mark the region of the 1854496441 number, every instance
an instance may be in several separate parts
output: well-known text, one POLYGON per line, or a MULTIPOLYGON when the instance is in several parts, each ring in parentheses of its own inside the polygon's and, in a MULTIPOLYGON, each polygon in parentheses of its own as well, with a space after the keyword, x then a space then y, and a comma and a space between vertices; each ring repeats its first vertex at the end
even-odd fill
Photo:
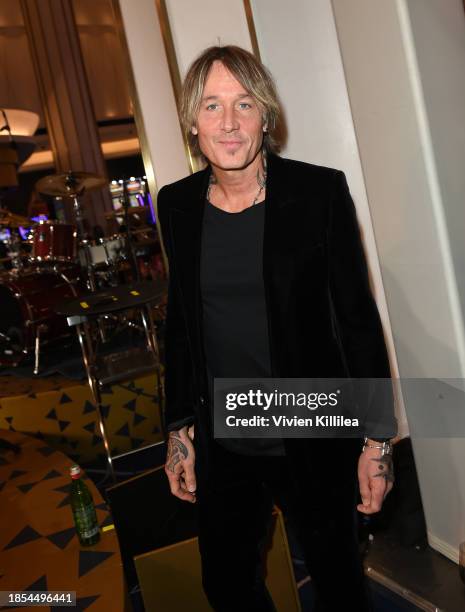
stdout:
POLYGON ((44 604, 49 604, 53 606, 60 606, 67 607, 76 606, 76 591, 0 591, 0 606, 6 606, 13 607, 20 606, 24 607, 35 606, 44 606, 44 604))

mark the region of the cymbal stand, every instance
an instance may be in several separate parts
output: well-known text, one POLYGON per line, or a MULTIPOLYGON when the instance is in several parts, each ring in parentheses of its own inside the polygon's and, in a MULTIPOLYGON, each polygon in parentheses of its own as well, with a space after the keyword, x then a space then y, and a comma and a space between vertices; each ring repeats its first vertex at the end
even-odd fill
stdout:
MULTIPOLYGON (((89 243, 88 237, 84 225, 83 211, 79 199, 84 193, 84 189, 78 194, 72 196, 73 204, 73 208, 76 222, 77 230, 78 244, 83 247, 85 262, 85 266, 88 278, 90 292, 96 292, 97 287, 94 270, 92 264, 88 247, 89 243)), ((72 181, 72 177, 70 177, 70 181, 72 181)))
POLYGON ((124 213, 124 218, 126 229, 126 234, 127 240, 126 251, 133 271, 134 277, 134 281, 140 281, 140 275, 137 260, 133 246, 132 239, 132 235, 130 227, 130 222, 129 209, 130 205, 129 196, 127 188, 127 180, 123 178, 123 196, 121 202, 123 207, 124 213))
MULTIPOLYGON (((76 222, 78 243, 84 253, 84 266, 86 270, 88 281, 88 286, 91 292, 95 293, 98 289, 89 249, 90 242, 87 235, 84 224, 83 211, 79 198, 84 195, 84 188, 78 193, 74 192, 73 199, 73 208, 76 222)), ((106 342, 106 334, 103 321, 99 320, 97 327, 102 342, 106 342)), ((75 182, 71 173, 67 180, 67 186, 72 189, 75 182)), ((105 446, 107 445, 106 438, 102 428, 102 435, 105 446)), ((79 336, 80 342, 82 347, 81 336, 79 336)))

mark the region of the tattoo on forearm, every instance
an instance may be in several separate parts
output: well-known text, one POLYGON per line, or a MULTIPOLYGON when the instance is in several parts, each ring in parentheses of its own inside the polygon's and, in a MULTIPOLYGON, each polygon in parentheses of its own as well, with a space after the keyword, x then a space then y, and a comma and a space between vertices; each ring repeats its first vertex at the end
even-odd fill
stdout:
POLYGON ((182 460, 187 459, 189 452, 185 444, 181 440, 178 432, 172 432, 169 437, 168 442, 168 447, 166 464, 166 468, 173 472, 176 465, 182 460))
POLYGON ((392 457, 389 455, 384 455, 379 458, 372 458, 370 459, 378 464, 379 472, 373 475, 373 477, 377 477, 384 478, 388 482, 394 482, 394 475, 392 457))

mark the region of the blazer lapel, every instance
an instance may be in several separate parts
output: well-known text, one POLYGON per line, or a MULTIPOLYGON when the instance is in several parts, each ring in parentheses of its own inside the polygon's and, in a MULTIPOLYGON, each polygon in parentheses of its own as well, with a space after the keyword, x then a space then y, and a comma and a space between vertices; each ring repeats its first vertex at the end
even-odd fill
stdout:
POLYGON ((289 185, 285 177, 284 162, 282 158, 270 153, 267 158, 267 181, 265 211, 263 247, 263 274, 270 346, 271 367, 273 376, 277 376, 278 369, 277 358, 277 348, 275 344, 276 335, 273 330, 277 323, 276 318, 279 313, 275 311, 277 308, 285 313, 288 293, 284 284, 292 281, 288 275, 281 275, 278 288, 273 280, 277 267, 282 263, 276 260, 279 256, 279 252, 282 245, 282 235, 285 218, 289 213, 285 206, 295 199, 290 192, 293 185, 289 185))
POLYGON ((202 312, 200 286, 200 263, 203 216, 211 169, 208 167, 196 176, 197 185, 190 184, 171 211, 172 218, 171 223, 174 248, 174 255, 177 265, 180 287, 183 294, 183 300, 186 307, 186 315, 195 329, 197 345, 202 350, 203 344, 202 337, 202 312))

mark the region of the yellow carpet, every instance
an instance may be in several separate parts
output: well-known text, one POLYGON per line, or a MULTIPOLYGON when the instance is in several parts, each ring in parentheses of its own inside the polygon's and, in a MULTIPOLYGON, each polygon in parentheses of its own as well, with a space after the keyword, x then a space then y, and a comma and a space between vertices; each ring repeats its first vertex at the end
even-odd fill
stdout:
MULTIPOLYGON (((99 430, 96 411, 89 388, 86 383, 81 383, 60 377, 53 377, 45 379, 23 379, 11 376, 0 376, 0 428, 34 435, 43 440, 55 449, 60 450, 80 464, 92 462, 100 455, 104 457, 104 449, 99 430)), ((111 386, 102 396, 107 429, 112 456, 162 440, 160 410, 157 392, 157 378, 155 374, 137 380, 111 386)))

